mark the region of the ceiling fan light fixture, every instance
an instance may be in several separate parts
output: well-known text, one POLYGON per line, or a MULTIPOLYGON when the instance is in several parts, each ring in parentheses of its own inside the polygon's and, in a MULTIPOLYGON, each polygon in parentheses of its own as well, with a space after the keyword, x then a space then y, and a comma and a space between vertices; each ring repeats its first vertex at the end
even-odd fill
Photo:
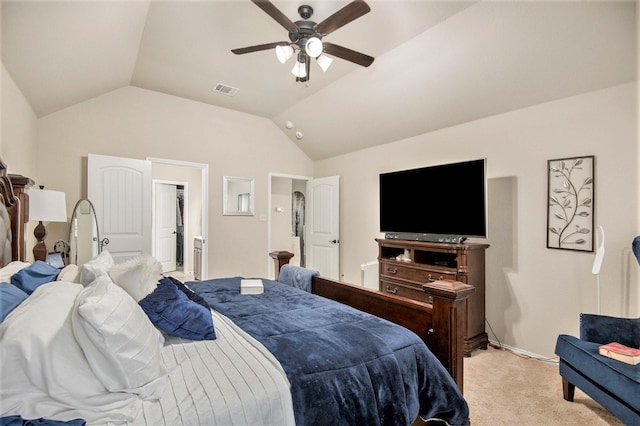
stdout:
POLYGON ((285 63, 292 57, 294 53, 294 49, 291 46, 287 45, 278 45, 275 49, 276 56, 280 63, 284 64, 285 63))
POLYGON ((322 54, 323 50, 323 44, 319 37, 310 37, 305 44, 305 50, 307 54, 311 57, 316 58, 322 54))
POLYGON ((332 63, 334 59, 324 54, 320 54, 316 59, 317 62, 323 72, 326 72, 332 63))
POLYGON ((292 70, 291 71, 293 75, 299 78, 303 78, 307 76, 307 73, 305 61, 299 62, 301 61, 297 60, 292 70))
POLYGON ((308 83, 311 70, 310 59, 315 58, 322 70, 326 72, 334 58, 339 58, 367 68, 374 61, 373 57, 364 54, 332 43, 322 41, 324 37, 368 13, 371 9, 364 0, 351 0, 348 4, 319 23, 310 20, 314 12, 312 7, 308 5, 301 5, 298 9, 298 13, 303 20, 295 21, 290 20, 271 0, 250 0, 288 31, 288 41, 279 41, 230 50, 234 54, 238 55, 266 50, 275 48, 277 59, 283 64, 296 54, 297 60, 291 72, 296 78, 296 82, 308 83), (332 57, 323 56, 325 49, 332 57))

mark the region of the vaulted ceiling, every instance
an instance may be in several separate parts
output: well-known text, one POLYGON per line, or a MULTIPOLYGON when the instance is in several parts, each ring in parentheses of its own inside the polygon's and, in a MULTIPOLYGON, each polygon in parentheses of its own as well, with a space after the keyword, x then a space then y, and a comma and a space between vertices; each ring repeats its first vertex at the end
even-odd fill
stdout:
MULTIPOLYGON (((337 58, 326 73, 313 63, 309 83, 297 83, 290 71, 294 61, 281 65, 272 49, 238 56, 230 52, 234 48, 289 40, 285 29, 249 0, 155 1, 2 1, 2 62, 39 117, 114 90, 130 85, 270 118, 290 139, 315 160, 397 140, 524 107, 637 80, 638 1, 491 1, 369 0, 371 12, 326 36, 325 40, 374 56, 375 62, 367 68, 337 58), (226 96, 213 90, 219 83, 239 89, 235 96, 226 96), (294 136, 297 130, 305 136, 300 141, 294 136), (294 124, 292 130, 285 127, 287 120, 294 124)), ((315 12, 311 19, 319 23, 350 1, 272 1, 292 22, 300 19, 296 9, 302 4, 310 4, 315 12)))

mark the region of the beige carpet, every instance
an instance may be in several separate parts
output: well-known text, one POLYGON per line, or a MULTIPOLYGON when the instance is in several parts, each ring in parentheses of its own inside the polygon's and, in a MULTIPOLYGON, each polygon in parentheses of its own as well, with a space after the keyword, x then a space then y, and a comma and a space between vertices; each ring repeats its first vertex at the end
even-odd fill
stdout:
POLYGON ((564 401, 562 394, 562 386, 557 364, 552 364, 529 358, 524 358, 509 351, 490 348, 486 350, 478 350, 473 352, 471 357, 464 359, 464 395, 470 407, 471 426, 498 425, 577 425, 585 426, 600 425, 624 425, 620 421, 576 387, 574 403, 564 401))

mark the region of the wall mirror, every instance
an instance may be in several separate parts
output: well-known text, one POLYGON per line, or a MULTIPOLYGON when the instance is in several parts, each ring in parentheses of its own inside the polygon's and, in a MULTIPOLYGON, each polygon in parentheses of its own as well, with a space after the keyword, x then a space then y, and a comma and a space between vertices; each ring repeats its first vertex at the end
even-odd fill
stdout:
POLYGON ((70 250, 69 257, 69 263, 75 264, 79 266, 87 262, 100 253, 102 244, 108 243, 108 239, 102 242, 100 238, 97 220, 93 204, 87 199, 80 199, 75 206, 71 218, 69 241, 70 250))
POLYGON ((223 215, 254 215, 254 179, 223 176, 223 215))

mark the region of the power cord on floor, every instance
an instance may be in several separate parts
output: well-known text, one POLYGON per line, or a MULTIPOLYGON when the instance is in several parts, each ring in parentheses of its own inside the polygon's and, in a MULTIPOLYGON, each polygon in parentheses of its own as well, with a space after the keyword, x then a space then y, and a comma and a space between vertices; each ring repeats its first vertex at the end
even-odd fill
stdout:
POLYGON ((491 325, 486 317, 485 316, 485 321, 489 328, 496 341, 498 342, 498 345, 492 344, 488 345, 493 347, 496 349, 503 349, 502 345, 496 334, 491 326, 491 325))
POLYGON ((524 353, 515 349, 516 348, 505 347, 500 341, 493 329, 487 318, 485 316, 485 321, 488 326, 490 331, 494 338, 497 344, 493 343, 489 343, 488 346, 495 349, 505 351, 524 359, 532 359, 538 361, 555 365, 559 363, 558 357, 554 357, 552 358, 536 356, 529 354, 524 353))

